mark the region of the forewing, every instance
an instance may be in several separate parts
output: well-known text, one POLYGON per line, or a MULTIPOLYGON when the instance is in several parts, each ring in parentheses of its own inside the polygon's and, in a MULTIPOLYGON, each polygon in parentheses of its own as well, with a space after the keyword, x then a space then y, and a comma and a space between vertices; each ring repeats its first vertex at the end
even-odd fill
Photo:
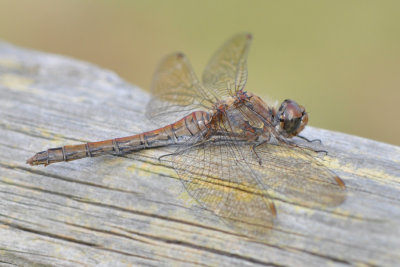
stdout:
POLYGON ((288 201, 302 205, 313 206, 334 206, 338 205, 344 201, 346 195, 344 182, 334 173, 327 168, 323 163, 316 152, 309 148, 296 146, 295 144, 282 140, 273 126, 255 112, 246 106, 230 106, 226 111, 225 120, 221 120, 220 126, 226 133, 234 133, 248 137, 248 143, 251 139, 251 134, 260 131, 269 139, 268 143, 256 145, 252 151, 243 157, 250 169, 255 172, 252 176, 258 179, 258 183, 277 193, 288 201))
POLYGON ((249 156, 251 149, 249 145, 234 145, 227 135, 199 143, 200 137, 194 137, 189 143, 193 144, 180 149, 174 154, 172 159, 173 165, 189 194, 195 199, 205 208, 211 211, 221 218, 226 224, 239 232, 251 237, 257 237, 262 238, 271 230, 275 213, 275 207, 268 197, 266 190, 257 181, 252 175, 252 171, 243 159, 244 156, 249 156))
POLYGON ((150 119, 160 124, 170 123, 196 110, 206 110, 210 108, 212 104, 212 96, 203 87, 196 76, 187 58, 181 53, 176 53, 168 56, 162 60, 154 75, 153 81, 151 89, 152 97, 147 106, 146 111, 146 116, 150 119))
POLYGON ((256 153, 261 161, 261 167, 258 163, 258 159, 255 153, 253 156, 254 162, 252 165, 254 170, 261 174, 258 176, 262 178, 261 182, 282 196, 288 201, 311 207, 320 206, 324 207, 329 206, 335 206, 341 204, 345 199, 345 184, 336 174, 329 170, 317 156, 317 153, 312 150, 284 143, 276 144, 265 143, 255 148, 256 153))
POLYGON ((248 33, 242 33, 235 36, 226 42, 213 56, 206 67, 203 76, 203 85, 213 91, 220 96, 232 96, 239 90, 243 88, 247 80, 247 57, 251 42, 252 36, 248 33))

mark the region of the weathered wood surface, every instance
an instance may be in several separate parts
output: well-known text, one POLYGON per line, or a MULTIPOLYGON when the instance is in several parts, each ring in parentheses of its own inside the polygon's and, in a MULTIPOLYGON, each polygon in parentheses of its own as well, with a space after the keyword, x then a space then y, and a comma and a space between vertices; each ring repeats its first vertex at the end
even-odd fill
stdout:
POLYGON ((148 151, 140 156, 133 154, 122 157, 107 156, 51 165, 46 167, 29 167, 24 161, 36 152, 52 147, 87 141, 94 141, 128 135, 153 128, 142 114, 149 95, 123 81, 115 74, 92 65, 63 57, 21 49, 5 43, 0 43, 0 265, 34 266, 39 265, 76 266, 106 265, 115 266, 144 265, 156 266, 165 265, 243 266, 264 265, 284 266, 369 265, 398 265, 400 261, 400 148, 349 135, 310 128, 304 134, 307 138, 320 138, 329 154, 324 162, 343 179, 347 186, 347 198, 340 206, 326 210, 317 210, 277 201, 278 216, 272 234, 262 242, 241 237, 212 214, 202 209, 189 197, 172 169, 164 167, 150 157, 163 151, 148 151))

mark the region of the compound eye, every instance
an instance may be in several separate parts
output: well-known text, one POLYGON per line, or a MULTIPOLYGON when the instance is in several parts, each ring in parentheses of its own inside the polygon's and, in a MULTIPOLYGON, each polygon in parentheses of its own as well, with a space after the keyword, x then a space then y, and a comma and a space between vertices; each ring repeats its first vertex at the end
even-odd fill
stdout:
POLYGON ((306 114, 304 108, 300 106, 295 102, 291 100, 285 100, 282 104, 281 108, 280 109, 281 113, 280 120, 280 127, 285 135, 290 136, 288 137, 296 135, 301 131, 304 126, 302 126, 302 119, 306 114))
POLYGON ((301 121, 301 117, 297 117, 299 118, 293 118, 284 122, 284 127, 285 131, 289 134, 296 132, 300 125, 301 121))

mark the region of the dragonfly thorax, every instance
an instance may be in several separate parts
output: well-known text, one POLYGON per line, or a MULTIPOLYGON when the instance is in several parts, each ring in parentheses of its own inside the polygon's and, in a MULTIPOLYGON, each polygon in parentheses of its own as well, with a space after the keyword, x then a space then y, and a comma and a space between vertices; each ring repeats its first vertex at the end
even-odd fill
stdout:
POLYGON ((236 100, 237 102, 242 104, 262 118, 266 125, 267 126, 269 126, 273 124, 273 110, 259 97, 250 92, 246 92, 241 90, 237 93, 236 100))
POLYGON ((285 100, 279 107, 278 111, 273 107, 268 106, 261 98, 251 93, 241 90, 237 92, 235 104, 244 105, 258 116, 261 117, 264 123, 264 127, 262 135, 269 139, 269 133, 275 136, 280 135, 286 138, 291 138, 299 134, 304 129, 308 122, 308 115, 306 112, 304 107, 289 99, 285 100), (274 130, 270 129, 274 127, 274 130))
POLYGON ((252 93, 241 90, 239 90, 235 96, 228 97, 215 103, 211 113, 214 120, 220 120, 224 116, 229 117, 229 124, 234 131, 239 130, 239 131, 250 132, 255 136, 267 135, 266 136, 269 140, 269 133, 287 138, 291 138, 299 134, 304 129, 308 122, 308 115, 306 112, 304 107, 289 99, 283 101, 278 110, 273 107, 268 106, 261 98, 252 93))

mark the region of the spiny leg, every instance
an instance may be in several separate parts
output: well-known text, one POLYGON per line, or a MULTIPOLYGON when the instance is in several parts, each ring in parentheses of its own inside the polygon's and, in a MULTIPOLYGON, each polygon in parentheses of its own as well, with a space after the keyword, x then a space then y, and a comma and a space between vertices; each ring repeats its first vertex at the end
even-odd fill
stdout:
POLYGON ((262 165, 262 161, 260 157, 256 151, 256 149, 255 151, 256 147, 261 145, 267 142, 266 139, 265 141, 261 141, 263 142, 253 144, 251 148, 252 148, 252 150, 256 156, 258 160, 258 162, 260 166, 262 165))
POLYGON ((303 136, 299 135, 296 136, 310 143, 316 142, 320 142, 318 143, 322 144, 322 141, 319 139, 315 139, 311 140, 303 136))

